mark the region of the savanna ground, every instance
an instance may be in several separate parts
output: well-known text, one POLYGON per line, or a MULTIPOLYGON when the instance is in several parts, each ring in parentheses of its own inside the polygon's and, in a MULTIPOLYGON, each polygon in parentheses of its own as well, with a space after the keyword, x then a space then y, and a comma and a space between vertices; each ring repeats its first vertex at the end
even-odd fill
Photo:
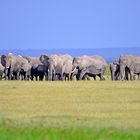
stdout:
POLYGON ((0 140, 127 140, 140 140, 140 81, 117 81, 113 82, 109 80, 103 81, 91 81, 72 81, 62 82, 58 81, 54 82, 40 81, 0 81, 0 140))

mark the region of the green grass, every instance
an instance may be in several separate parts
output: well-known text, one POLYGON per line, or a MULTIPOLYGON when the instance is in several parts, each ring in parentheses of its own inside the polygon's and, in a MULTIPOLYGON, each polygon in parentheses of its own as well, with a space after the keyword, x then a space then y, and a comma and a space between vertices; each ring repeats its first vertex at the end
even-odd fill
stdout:
POLYGON ((123 131, 111 129, 99 129, 101 130, 95 129, 63 129, 49 128, 51 129, 45 128, 47 129, 43 128, 10 128, 4 127, 6 128, 0 128, 0 139, 5 140, 5 139, 10 140, 43 140, 41 139, 48 140, 86 140, 103 140, 127 140, 125 139, 132 140, 139 139, 140 135, 138 131, 133 132, 131 131, 129 132, 128 130, 127 132, 123 130, 123 131))
POLYGON ((122 140, 126 139, 131 140, 140 140, 140 85, 139 81, 117 81, 113 82, 108 80, 106 81, 86 81, 58 82, 50 82, 42 81, 44 82, 20 81, 0 81, 0 140, 10 139, 19 140, 33 140, 37 139, 58 140, 75 140, 87 140, 91 139, 100 140, 122 140))

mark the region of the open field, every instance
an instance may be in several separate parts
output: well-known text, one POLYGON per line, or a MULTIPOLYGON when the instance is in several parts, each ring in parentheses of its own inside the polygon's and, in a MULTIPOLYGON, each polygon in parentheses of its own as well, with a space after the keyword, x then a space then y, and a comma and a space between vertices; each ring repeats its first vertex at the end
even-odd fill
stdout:
POLYGON ((28 81, 0 81, 0 139, 14 139, 12 140, 21 139, 45 139, 49 140, 53 139, 58 140, 77 139, 81 140, 92 139, 103 139, 112 140, 136 139, 140 139, 140 81, 114 81, 116 82, 108 81, 92 81, 52 82, 42 81, 44 82, 28 81))

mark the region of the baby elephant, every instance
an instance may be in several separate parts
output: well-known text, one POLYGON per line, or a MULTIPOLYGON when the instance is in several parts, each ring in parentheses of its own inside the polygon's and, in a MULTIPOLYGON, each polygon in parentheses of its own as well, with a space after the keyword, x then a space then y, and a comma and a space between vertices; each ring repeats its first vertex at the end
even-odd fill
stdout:
POLYGON ((80 80, 82 80, 83 76, 86 75, 93 77, 97 76, 96 75, 100 77, 100 80, 105 80, 105 78, 103 76, 103 71, 104 73, 103 69, 98 69, 97 67, 93 66, 89 66, 83 69, 82 70, 80 76, 80 80))

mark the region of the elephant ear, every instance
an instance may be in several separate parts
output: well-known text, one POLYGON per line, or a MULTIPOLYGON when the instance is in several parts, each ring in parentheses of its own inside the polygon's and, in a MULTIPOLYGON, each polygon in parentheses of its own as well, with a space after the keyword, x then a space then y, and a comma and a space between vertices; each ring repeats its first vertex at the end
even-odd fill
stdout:
POLYGON ((6 55, 2 55, 1 58, 1 63, 5 68, 6 59, 6 55))
POLYGON ((49 56, 45 55, 41 55, 40 57, 40 61, 44 64, 45 62, 49 60, 49 56))

